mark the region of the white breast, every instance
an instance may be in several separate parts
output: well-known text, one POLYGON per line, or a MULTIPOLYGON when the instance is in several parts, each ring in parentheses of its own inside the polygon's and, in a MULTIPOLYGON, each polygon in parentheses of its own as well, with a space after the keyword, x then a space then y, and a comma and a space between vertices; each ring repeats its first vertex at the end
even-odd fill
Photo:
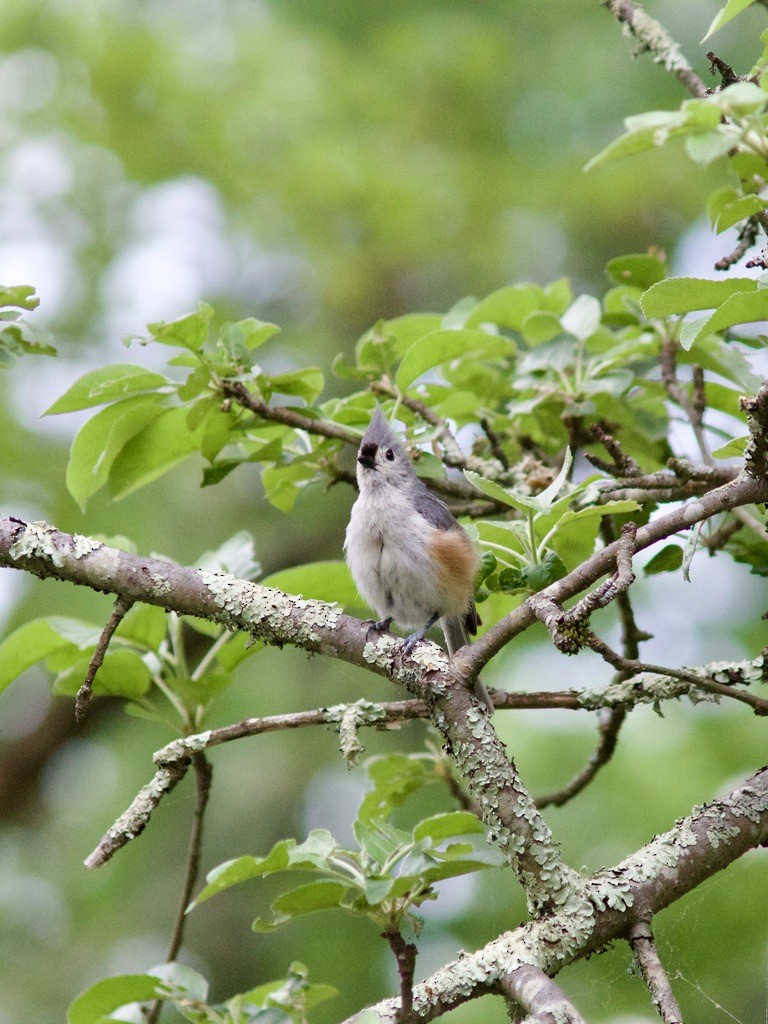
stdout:
POLYGON ((435 613, 442 614, 440 586, 429 556, 429 541, 436 528, 413 510, 406 496, 396 488, 387 487, 361 492, 353 507, 345 538, 345 550, 348 564, 359 591, 382 619, 390 616, 405 629, 419 628, 435 613))

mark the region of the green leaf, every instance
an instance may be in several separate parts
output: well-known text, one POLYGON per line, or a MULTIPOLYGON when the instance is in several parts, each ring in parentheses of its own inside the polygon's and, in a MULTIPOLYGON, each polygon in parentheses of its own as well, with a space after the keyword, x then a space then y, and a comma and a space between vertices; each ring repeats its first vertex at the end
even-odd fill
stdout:
POLYGON ((643 571, 645 575, 654 575, 666 572, 670 572, 678 570, 681 566, 683 561, 683 550, 678 544, 668 544, 653 556, 646 564, 643 571))
POLYGON ((293 462, 265 467, 261 473, 261 482, 268 500, 271 504, 282 511, 287 512, 292 509, 299 495, 300 491, 315 475, 315 469, 306 463, 297 460, 293 462))
POLYGON ((319 368, 306 368, 268 377, 267 381, 271 392, 300 397, 310 406, 324 389, 324 376, 319 368))
MULTIPOLYGON (((680 337, 680 344, 685 350, 689 350, 701 338, 717 333, 739 324, 768 320, 768 290, 760 289, 755 291, 740 290, 727 299, 708 317, 700 318, 684 325, 680 337)), ((725 284, 730 282, 723 281, 716 283, 725 284)))
POLYGON ((749 81, 739 81, 711 95, 708 101, 721 109, 727 116, 739 118, 762 111, 768 102, 768 94, 758 85, 749 81))
POLYGON ((734 146, 732 137, 718 131, 710 131, 691 134, 686 136, 684 143, 685 149, 689 157, 695 162, 703 166, 707 166, 732 151, 734 146))
POLYGON ((141 603, 136 603, 132 607, 122 620, 115 635, 132 642, 145 649, 157 651, 166 636, 166 612, 162 608, 141 603))
POLYGON ((720 213, 725 207, 740 198, 741 194, 731 185, 727 185, 719 188, 710 194, 707 200, 707 214, 710 221, 710 225, 714 228, 720 213))
POLYGON ((477 305, 477 299, 472 296, 466 296, 459 300, 441 317, 440 324, 440 328, 451 331, 458 330, 466 327, 468 318, 477 305))
POLYGON ((750 435, 745 435, 738 438, 731 439, 725 444, 712 451, 712 456, 718 459, 724 459, 743 456, 745 450, 750 439, 750 435))
POLYGON ((102 410, 86 422, 76 436, 71 447, 66 476, 68 490, 83 511, 89 498, 107 482, 112 465, 123 448, 132 438, 163 413, 163 399, 156 395, 128 398, 113 404, 102 410))
POLYGON ((640 301, 645 315, 650 318, 682 314, 697 310, 712 309, 718 307, 733 295, 757 291, 758 286, 757 281, 751 278, 732 278, 715 280, 692 278, 670 278, 653 285, 645 292, 640 301))
POLYGON ((35 290, 34 286, 28 285, 18 285, 16 286, 0 286, 0 307, 16 307, 31 311, 39 306, 39 299, 35 294, 35 290))
POLYGON ((40 618, 27 622, 12 633, 0 645, 0 692, 32 665, 64 649, 84 650, 96 643, 100 633, 99 628, 80 620, 53 616, 46 618, 40 618))
POLYGON ((718 234, 747 218, 768 208, 768 202, 755 195, 747 195, 724 205, 717 216, 715 226, 718 234))
POLYGON ((540 507, 535 497, 514 492, 493 481, 486 479, 474 471, 464 470, 464 476, 472 485, 487 496, 508 506, 513 507, 526 514, 530 514, 539 511, 540 507))
POLYGON ((559 317, 553 313, 545 311, 536 311, 524 318, 520 328, 520 332, 526 341, 532 344, 546 343, 564 331, 559 317))
POLYGON ((309 883, 289 890, 277 898, 271 905, 273 915, 272 919, 256 918, 251 926, 255 932, 265 932, 274 930, 297 917, 327 909, 338 908, 349 890, 347 885, 336 881, 324 880, 309 883))
MULTIPOLYGON (((396 882, 394 876, 390 875, 367 875, 364 882, 363 892, 366 903, 371 906, 377 906, 391 895, 396 882)), ((405 887, 404 891, 413 886, 413 880, 409 879, 404 883, 405 887)))
POLYGON ((158 979, 168 989, 173 990, 175 996, 196 1002, 204 1002, 208 996, 208 983, 205 978, 193 969, 181 963, 171 961, 152 968, 150 974, 158 979))
POLYGON ((85 991, 71 1004, 67 1017, 67 1024, 105 1024, 107 1017, 114 1011, 127 1004, 155 999, 161 994, 162 982, 155 976, 148 974, 134 974, 117 976, 100 980, 85 991))
POLYGON ((600 302, 592 296, 583 294, 577 298, 561 318, 561 323, 564 330, 583 342, 597 331, 600 325, 602 311, 600 302))
POLYGON ((585 164, 584 171, 590 171, 611 160, 621 160, 627 157, 632 157, 663 145, 673 135, 676 128, 681 128, 685 120, 679 111, 649 111, 646 117, 650 123, 654 118, 658 122, 630 128, 633 119, 628 117, 625 123, 630 130, 606 145, 604 149, 585 164))
POLYGON ((413 830, 413 838, 415 842, 420 843, 430 839, 431 845, 438 845, 448 838, 476 833, 485 835, 485 827, 477 816, 467 811, 456 811, 435 815, 420 822, 413 830))
POLYGON ((186 419, 187 410, 183 407, 175 407, 164 411, 136 434, 123 446, 115 458, 109 474, 109 488, 113 499, 118 500, 158 478, 191 454, 198 450, 201 427, 194 431, 188 429, 186 419))
POLYGON ((429 783, 437 780, 433 759, 420 755, 393 754, 388 756, 373 758, 367 765, 368 773, 373 783, 373 788, 365 795, 358 812, 358 819, 367 822, 386 819, 394 808, 401 805, 407 796, 429 783))
POLYGON ((395 855, 400 848, 408 845, 411 840, 409 834, 397 828, 382 818, 363 819, 358 817, 353 826, 355 837, 360 847, 371 860, 380 866, 395 855))
POLYGON ((512 594, 525 591, 536 593, 547 587, 552 583, 566 575, 567 570, 560 558, 555 552, 550 551, 540 562, 523 566, 519 568, 508 568, 499 573, 498 580, 499 589, 503 592, 512 594))
POLYGON ((360 606, 360 598, 346 563, 339 560, 315 562, 292 567, 270 575, 261 581, 262 585, 276 588, 292 594, 300 595, 305 598, 339 604, 345 607, 360 606))
POLYGON ((541 511, 545 512, 549 510, 566 481, 573 461, 573 458, 570 447, 566 447, 563 459, 563 464, 555 480, 543 491, 536 495, 536 500, 541 511))
POLYGON ((230 322, 223 324, 217 342, 219 350, 235 367, 249 367, 253 365, 252 352, 281 330, 277 325, 261 321, 254 318, 247 318, 236 323, 230 322))
MULTIPOLYGON (((290 964, 287 978, 262 984, 228 1001, 227 1006, 233 1008, 235 1003, 239 1000, 240 1006, 244 1003, 266 1008, 280 1008, 286 1020, 292 1019, 298 1024, 306 1020, 306 1010, 339 993, 330 985, 307 983, 308 973, 306 966, 296 961, 290 964)), ((279 1024, 283 1018, 259 1014, 253 1021, 258 1021, 264 1024, 279 1024)), ((242 1020, 233 1013, 233 1024, 248 1024, 251 1018, 242 1020)), ((380 1024, 379 1017, 374 1024, 380 1024)))
POLYGON ((713 20, 701 42, 706 42, 714 33, 748 7, 755 0, 727 0, 727 3, 722 7, 713 20))
POLYGON ((148 324, 148 329, 153 339, 162 344, 184 348, 195 352, 200 350, 207 339, 211 320, 214 312, 211 306, 205 303, 199 303, 195 312, 190 313, 175 320, 167 322, 162 321, 148 324))
POLYGON ((328 830, 318 829, 310 833, 305 842, 299 845, 292 839, 280 840, 265 857, 242 856, 227 862, 210 871, 206 877, 207 884, 191 905, 190 909, 225 889, 248 880, 283 870, 309 870, 322 869, 327 865, 328 859, 339 846, 328 830))
POLYGON ((466 320, 466 328, 477 328, 484 324, 493 324, 511 330, 520 331, 526 318, 534 312, 547 310, 552 303, 547 301, 544 290, 540 286, 527 284, 504 286, 476 304, 466 320))
POLYGON ((415 342, 407 351, 398 369, 396 376, 397 386, 404 391, 425 373, 438 366, 459 358, 488 359, 513 356, 515 351, 514 343, 501 335, 489 334, 479 330, 460 329, 458 330, 439 330, 426 335, 415 342))
POLYGON ((141 392, 152 391, 170 385, 169 379, 162 375, 131 364, 116 364, 94 370, 79 378, 64 394, 45 411, 42 415, 55 415, 105 404, 141 392))
MULTIPOLYGON (((108 650, 93 682, 93 693, 98 696, 104 695, 117 696, 134 700, 142 696, 148 691, 152 681, 152 674, 138 653, 132 650, 116 648, 108 650)), ((57 678, 54 687, 54 693, 73 696, 77 693, 86 675, 90 658, 80 660, 57 678)))

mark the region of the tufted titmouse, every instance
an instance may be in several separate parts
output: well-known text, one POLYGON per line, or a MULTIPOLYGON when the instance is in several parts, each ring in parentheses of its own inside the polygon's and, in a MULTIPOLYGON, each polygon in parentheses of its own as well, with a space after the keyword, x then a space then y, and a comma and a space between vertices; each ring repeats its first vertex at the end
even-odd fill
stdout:
MULTIPOLYGON (((439 619, 450 655, 469 642, 469 634, 475 634, 479 621, 474 600, 473 581, 477 565, 477 555, 470 539, 443 502, 431 494, 415 472, 401 441, 393 433, 378 406, 359 448, 357 460, 358 497, 352 509, 345 541, 346 559, 360 593, 382 619, 375 626, 382 631, 394 620, 402 627, 413 631, 402 644, 406 655, 439 619)), ((475 681, 475 693, 488 712, 493 713, 492 704, 480 680, 475 681)))

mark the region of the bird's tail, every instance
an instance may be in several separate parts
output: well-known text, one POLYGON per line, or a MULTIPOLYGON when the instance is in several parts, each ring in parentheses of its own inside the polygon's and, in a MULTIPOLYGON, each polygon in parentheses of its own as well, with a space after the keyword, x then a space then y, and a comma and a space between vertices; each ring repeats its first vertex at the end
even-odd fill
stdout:
MULTIPOLYGON (((457 650, 469 643, 469 636, 464 616, 448 616, 439 620, 445 636, 448 654, 452 657, 457 650)), ((474 693, 489 715, 494 713, 494 706, 479 676, 474 683, 474 693)))

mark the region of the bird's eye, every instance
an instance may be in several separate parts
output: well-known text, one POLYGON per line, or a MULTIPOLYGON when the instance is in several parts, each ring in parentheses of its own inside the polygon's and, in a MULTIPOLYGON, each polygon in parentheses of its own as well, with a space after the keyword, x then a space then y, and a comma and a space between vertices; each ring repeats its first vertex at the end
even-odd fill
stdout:
POLYGON ((385 453, 385 456, 389 461, 393 461, 395 457, 394 452, 392 448, 388 448, 385 453))

